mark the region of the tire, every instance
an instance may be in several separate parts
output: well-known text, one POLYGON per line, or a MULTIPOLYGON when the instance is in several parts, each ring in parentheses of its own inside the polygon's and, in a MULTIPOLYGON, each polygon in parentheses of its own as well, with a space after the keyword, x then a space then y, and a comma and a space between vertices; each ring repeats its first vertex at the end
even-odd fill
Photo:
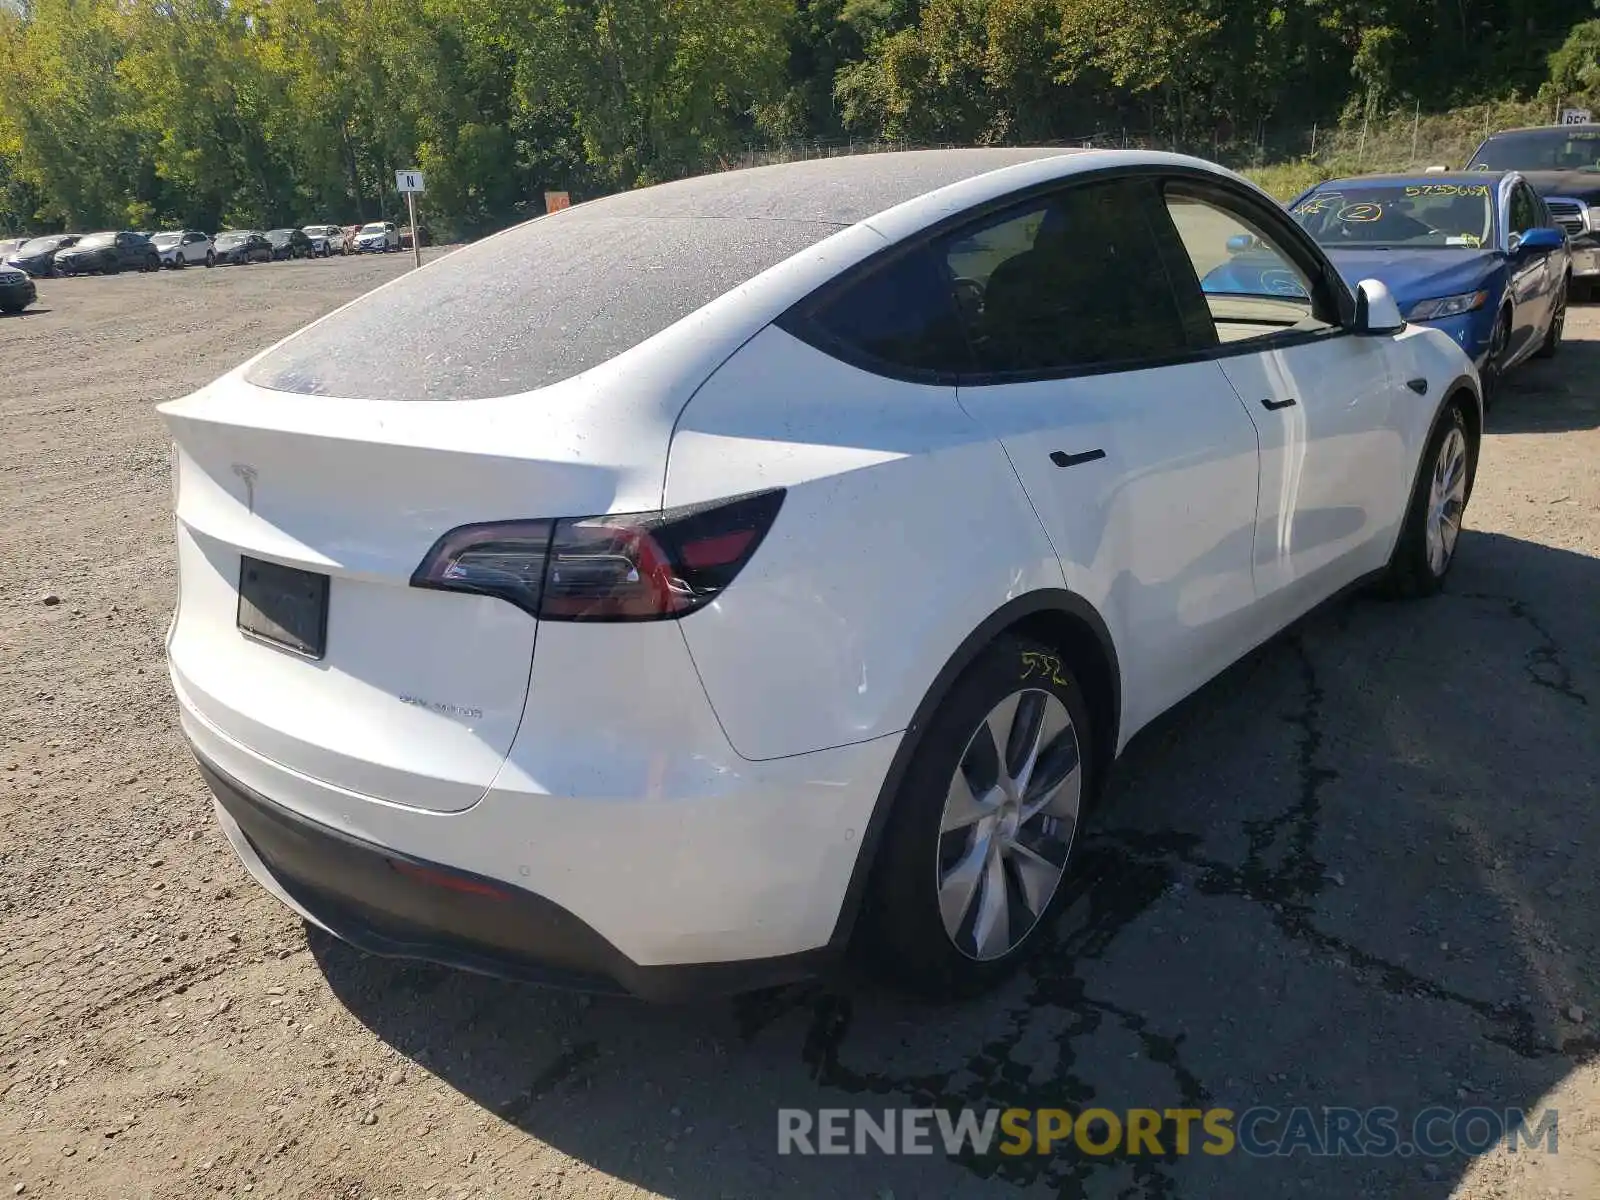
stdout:
POLYGON ((1048 645, 1004 636, 980 654, 959 678, 920 734, 893 803, 873 868, 858 933, 864 962, 891 984, 930 999, 953 999, 977 995, 1007 978, 1045 938, 1041 934, 1061 905, 1094 773, 1092 718, 1070 666, 1048 645))
POLYGON ((213 268, 216 264, 215 255, 213 251, 208 250, 205 259, 204 264, 208 269, 213 268))
POLYGON ((144 270, 151 273, 159 272, 161 265, 159 255, 145 258, 144 270))
POLYGON ((1460 407, 1452 403, 1440 416, 1424 450, 1401 531, 1381 588, 1393 598, 1411 599, 1432 595, 1440 591, 1454 562, 1473 474, 1473 451, 1460 407))
POLYGON ((1555 298, 1555 308, 1545 337, 1535 352, 1536 357, 1548 359, 1555 357, 1559 351, 1563 337, 1568 293, 1571 277, 1564 281, 1555 298))
POLYGON ((26 305, 19 305, 11 303, 0 305, 0 312, 9 315, 17 315, 24 311, 26 305))

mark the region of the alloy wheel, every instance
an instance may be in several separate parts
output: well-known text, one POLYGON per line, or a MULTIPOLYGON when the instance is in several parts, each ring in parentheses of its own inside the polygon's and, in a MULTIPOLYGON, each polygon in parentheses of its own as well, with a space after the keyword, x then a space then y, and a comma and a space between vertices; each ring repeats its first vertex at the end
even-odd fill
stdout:
POLYGON ((1082 791, 1082 771, 1077 731, 1063 702, 1047 690, 1021 689, 999 702, 972 734, 950 782, 941 818, 936 880, 939 906, 947 935, 958 952, 984 962, 1002 957, 1018 946, 1040 922, 1062 880, 1078 826, 1082 791))
POLYGON ((1459 428, 1451 428, 1441 445, 1431 479, 1426 530, 1426 548, 1429 568, 1435 576, 1443 576, 1450 562, 1459 536, 1464 508, 1467 467, 1467 449, 1465 439, 1459 428))

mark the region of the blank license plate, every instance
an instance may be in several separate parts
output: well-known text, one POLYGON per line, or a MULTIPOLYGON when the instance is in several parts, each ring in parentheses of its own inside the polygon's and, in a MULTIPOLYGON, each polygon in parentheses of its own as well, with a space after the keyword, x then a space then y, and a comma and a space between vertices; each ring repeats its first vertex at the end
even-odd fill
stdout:
POLYGON ((330 583, 329 577, 245 556, 241 558, 238 592, 237 625, 243 635, 273 644, 310 658, 319 659, 324 656, 330 583))

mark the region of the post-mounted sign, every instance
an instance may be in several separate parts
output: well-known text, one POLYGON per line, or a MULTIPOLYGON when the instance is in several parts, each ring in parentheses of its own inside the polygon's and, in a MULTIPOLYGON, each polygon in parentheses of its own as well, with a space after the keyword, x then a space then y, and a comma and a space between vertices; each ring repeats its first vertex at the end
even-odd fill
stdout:
POLYGON ((397 170, 396 175, 396 190, 406 196, 415 266, 421 267, 421 245, 422 237, 418 225, 416 214, 416 195, 425 191, 424 174, 418 170, 397 170))

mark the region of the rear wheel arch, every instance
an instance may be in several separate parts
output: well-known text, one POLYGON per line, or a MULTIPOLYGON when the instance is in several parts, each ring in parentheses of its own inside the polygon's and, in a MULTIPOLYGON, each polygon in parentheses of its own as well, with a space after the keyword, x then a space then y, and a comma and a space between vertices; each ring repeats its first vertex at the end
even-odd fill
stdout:
POLYGON ((1118 746, 1121 712, 1121 674, 1116 649, 1105 621, 1094 607, 1077 594, 1061 589, 1041 589, 1009 601, 978 625, 945 662, 914 713, 882 783, 869 821, 828 948, 842 953, 850 943, 895 800, 918 748, 922 732, 961 676, 994 642, 1006 638, 1021 638, 1054 647, 1076 677, 1089 707, 1094 736, 1095 776, 1087 792, 1092 797, 1105 778, 1118 746))

